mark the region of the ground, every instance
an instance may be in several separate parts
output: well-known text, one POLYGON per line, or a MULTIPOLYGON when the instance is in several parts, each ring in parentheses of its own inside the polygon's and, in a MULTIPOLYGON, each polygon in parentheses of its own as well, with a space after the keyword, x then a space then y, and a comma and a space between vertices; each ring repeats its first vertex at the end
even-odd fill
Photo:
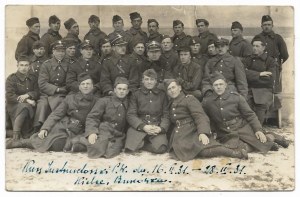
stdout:
POLYGON ((286 149, 282 148, 275 152, 270 152, 265 155, 254 153, 249 154, 249 160, 244 160, 229 158, 197 159, 187 162, 182 162, 171 159, 169 154, 156 155, 145 152, 141 152, 133 155, 124 153, 112 159, 89 159, 85 153, 59 153, 55 152, 41 153, 36 152, 29 149, 14 149, 6 150, 6 189, 16 191, 84 191, 138 191, 142 190, 169 191, 239 191, 285 191, 294 190, 295 184, 295 172, 294 127, 291 125, 285 125, 281 130, 274 127, 267 127, 268 130, 284 135, 287 139, 291 140, 290 146, 286 149))

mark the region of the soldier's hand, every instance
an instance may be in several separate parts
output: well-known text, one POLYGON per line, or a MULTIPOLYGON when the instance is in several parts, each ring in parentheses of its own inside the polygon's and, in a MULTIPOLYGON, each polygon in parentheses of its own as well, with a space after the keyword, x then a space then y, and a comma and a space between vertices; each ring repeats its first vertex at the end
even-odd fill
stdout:
POLYGON ((91 134, 90 136, 89 134, 88 141, 90 144, 95 144, 96 141, 98 136, 96 135, 98 134, 91 134))
POLYGON ((259 131, 258 130, 255 134, 257 138, 258 139, 263 143, 264 143, 268 140, 267 139, 263 132, 259 131))
POLYGON ((16 99, 21 103, 23 103, 26 99, 30 97, 28 94, 23 94, 25 95, 21 95, 16 99))
POLYGON ((199 137, 199 141, 203 143, 205 145, 207 145, 209 142, 209 137, 208 139, 207 135, 204 134, 200 134, 199 137))
POLYGON ((155 127, 154 129, 153 125, 145 125, 143 128, 143 129, 147 134, 152 135, 156 135, 155 131, 155 127))
POLYGON ((27 98, 26 102, 33 106, 37 105, 36 104, 36 102, 34 100, 28 99, 27 98))
POLYGON ((153 124, 153 128, 152 132, 156 135, 160 133, 161 131, 161 127, 154 125, 153 124))
POLYGON ((42 130, 38 133, 38 137, 41 139, 43 139, 48 135, 48 131, 46 130, 42 130))
POLYGON ((21 133, 19 132, 13 132, 13 140, 19 140, 21 136, 21 133))
POLYGON ((267 77, 272 75, 272 72, 266 71, 262 71, 264 72, 260 72, 260 76, 263 77, 267 77))

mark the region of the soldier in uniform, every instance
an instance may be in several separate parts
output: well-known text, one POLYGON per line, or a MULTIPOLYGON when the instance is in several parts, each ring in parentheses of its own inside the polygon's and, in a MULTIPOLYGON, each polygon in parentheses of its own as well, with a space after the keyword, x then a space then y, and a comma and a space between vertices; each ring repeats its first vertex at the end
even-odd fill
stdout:
POLYGON ((152 69, 148 69, 143 74, 142 87, 132 94, 130 101, 128 110, 127 115, 127 120, 130 126, 128 130, 125 145, 125 149, 134 152, 143 149, 153 153, 160 154, 165 153, 167 150, 168 141, 167 140, 166 133, 169 127, 168 99, 164 91, 157 88, 157 73, 152 69))
POLYGON ((265 39, 266 45, 266 50, 269 56, 273 57, 278 63, 279 66, 276 69, 275 92, 275 93, 279 93, 282 92, 281 76, 282 64, 288 59, 289 55, 288 53, 286 44, 284 40, 280 35, 275 33, 273 30, 273 22, 272 18, 268 15, 264 15, 262 18, 261 22, 261 26, 263 31, 259 34, 255 36, 263 37, 265 39))
POLYGON ((56 42, 57 41, 62 39, 62 37, 59 33, 60 28, 61 24, 61 22, 59 18, 55 15, 51 15, 53 16, 50 16, 48 21, 49 23, 49 28, 47 32, 41 37, 41 41, 43 42, 45 46, 46 56, 50 58, 52 57, 52 50, 51 48, 52 44, 56 42))
POLYGON ((209 76, 216 71, 220 72, 227 79, 230 91, 236 91, 242 95, 246 100, 247 98, 248 90, 248 86, 243 63, 238 58, 234 57, 228 53, 228 48, 229 40, 221 38, 215 42, 215 46, 216 46, 218 51, 218 55, 208 60, 207 64, 205 66, 205 70, 203 79, 202 84, 202 93, 205 97, 205 94, 209 94, 213 91, 210 83, 209 76))
POLYGON ((202 98, 200 88, 203 75, 203 70, 200 65, 192 61, 191 56, 191 51, 189 46, 182 46, 178 51, 179 53, 180 63, 174 68, 173 73, 174 76, 181 85, 182 88, 184 93, 193 95, 194 96, 198 99, 200 100, 202 98))
POLYGON ((64 151, 79 152, 86 151, 86 148, 84 144, 80 139, 83 135, 85 131, 85 124, 86 118, 88 114, 98 99, 92 95, 93 83, 91 77, 86 73, 82 73, 79 77, 79 90, 76 94, 68 95, 56 109, 52 112, 43 125, 39 133, 32 135, 31 140, 32 145, 36 150, 40 152, 53 151, 64 151))
POLYGON ((100 30, 99 26, 100 24, 100 20, 98 16, 92 15, 91 15, 88 20, 88 25, 89 23, 90 28, 89 32, 84 36, 84 40, 90 40, 91 44, 92 43, 94 51, 92 52, 96 55, 101 55, 101 51, 99 49, 100 40, 105 38, 107 36, 104 32, 100 30))
POLYGON ((189 45, 191 50, 192 61, 196 63, 201 66, 202 72, 203 73, 204 71, 204 67, 208 60, 208 56, 205 54, 201 54, 201 45, 200 40, 198 36, 194 36, 191 41, 189 45))
POLYGON ((217 36, 209 31, 209 22, 205 19, 196 19, 196 25, 199 33, 198 37, 200 38, 201 52, 203 54, 207 54, 208 50, 208 42, 209 40, 213 40, 216 41, 218 39, 217 36))
POLYGON ((233 21, 235 22, 232 22, 231 31, 232 39, 229 44, 229 53, 233 56, 239 57, 242 60, 252 54, 252 47, 250 43, 245 39, 244 39, 242 34, 243 32, 243 28, 241 24, 237 21, 233 21))
POLYGON ((15 53, 15 58, 17 61, 19 57, 22 56, 26 56, 30 57, 34 55, 33 53, 32 46, 35 41, 40 40, 39 34, 40 32, 40 23, 38 18, 36 17, 32 17, 26 21, 26 25, 28 26, 29 30, 27 34, 23 36, 21 40, 18 43, 15 53))
POLYGON ((72 64, 77 61, 77 59, 75 55, 76 52, 77 42, 73 40, 69 40, 65 42, 64 41, 66 48, 66 52, 65 57, 66 61, 70 64, 72 64))
POLYGON ((80 48, 81 41, 78 36, 79 36, 79 27, 77 23, 73 18, 69 18, 68 20, 64 22, 64 25, 68 32, 66 36, 66 37, 63 38, 64 43, 65 42, 72 41, 76 42, 76 50, 75 55, 76 57, 80 57, 81 53, 80 52, 79 46, 80 48))
POLYGON ((191 40, 191 36, 184 33, 184 25, 182 21, 178 20, 174 20, 173 23, 173 28, 174 34, 172 38, 172 40, 174 44, 174 49, 177 51, 180 47, 184 46, 188 46, 191 40))
POLYGON ((58 105, 60 104, 67 94, 68 92, 66 88, 66 75, 68 71, 69 67, 69 63, 64 59, 65 55, 65 47, 62 41, 58 41, 53 44, 53 58, 50 59, 44 62, 41 67, 38 80, 38 83, 41 95, 37 105, 36 113, 34 119, 34 123, 35 131, 38 131, 40 127, 44 122, 47 118, 51 111, 55 110, 58 105))
POLYGON ((153 40, 158 42, 161 43, 162 39, 162 34, 161 34, 158 32, 159 28, 159 24, 157 20, 155 19, 148 19, 147 23, 148 25, 148 33, 149 31, 148 42, 154 41, 153 40))
POLYGON ((35 75, 37 79, 39 74, 40 68, 44 61, 46 61, 48 58, 45 53, 45 46, 43 42, 39 41, 35 41, 32 47, 33 49, 34 55, 30 60, 30 68, 29 72, 35 75))
POLYGON ((181 91, 182 87, 177 80, 171 79, 165 80, 165 85, 167 92, 171 99, 169 107, 170 119, 174 125, 169 143, 169 150, 174 159, 178 159, 182 161, 187 161, 195 158, 196 157, 213 157, 224 156, 245 159, 247 159, 247 154, 246 150, 233 150, 223 146, 219 143, 215 141, 211 132, 209 119, 203 109, 201 104, 194 96, 190 95, 186 95, 181 91))
POLYGON ((106 95, 112 95, 113 93, 113 88, 114 82, 117 77, 124 77, 129 80, 129 90, 134 92, 137 88, 139 84, 138 78, 139 78, 138 74, 138 70, 133 67, 133 66, 129 64, 129 60, 127 56, 126 55, 126 48, 127 42, 123 39, 121 35, 117 35, 111 42, 113 53, 111 57, 108 57, 104 59, 102 66, 100 81, 101 89, 103 94, 106 95))
POLYGON ((86 130, 84 136, 88 138, 87 146, 88 158, 98 158, 103 156, 107 158, 111 158, 120 154, 124 145, 127 127, 126 115, 128 107, 127 95, 129 91, 128 87, 129 83, 127 79, 122 77, 118 77, 115 82, 114 87, 114 95, 109 97, 105 97, 98 100, 88 115, 86 119, 86 130))
POLYGON ((148 42, 148 38, 147 33, 142 30, 141 27, 143 21, 141 15, 137 12, 132 12, 134 13, 130 13, 130 17, 132 26, 129 30, 126 31, 131 37, 130 41, 128 43, 128 47, 129 51, 128 52, 129 54, 133 52, 133 44, 134 40, 143 40, 145 44, 146 43, 148 42))
POLYGON ((109 39, 108 38, 108 37, 105 38, 100 40, 100 44, 99 44, 101 52, 101 55, 98 60, 97 60, 99 64, 102 64, 104 60, 105 59, 111 57, 112 53, 112 47, 109 39))
POLYGON ((18 140, 21 138, 29 138, 32 130, 32 120, 34 116, 35 111, 36 101, 39 97, 39 93, 36 76, 29 72, 30 67, 29 62, 29 58, 26 56, 20 56, 18 60, 17 68, 17 72, 10 75, 9 76, 6 81, 6 108, 11 122, 13 126, 13 140, 18 140))
POLYGON ((207 48, 208 52, 207 51, 208 57, 208 59, 212 59, 214 57, 218 54, 217 50, 215 46, 215 41, 211 39, 211 40, 208 41, 207 46, 208 44, 207 48))
POLYGON ((78 79, 80 74, 85 72, 86 73, 90 75, 92 79, 94 84, 92 92, 94 95, 100 97, 101 93, 100 86, 100 70, 101 72, 100 64, 92 59, 93 51, 93 47, 92 43, 88 40, 85 40, 85 41, 81 43, 81 47, 80 51, 82 55, 78 60, 71 65, 67 73, 66 79, 67 89, 69 92, 70 90, 69 94, 72 94, 78 92, 79 83, 78 79))
POLYGON ((172 71, 177 64, 179 63, 179 59, 177 51, 175 51, 173 47, 174 45, 172 40, 170 36, 168 35, 163 35, 162 41, 161 44, 162 53, 159 59, 161 65, 164 65, 167 69, 168 70, 172 71))

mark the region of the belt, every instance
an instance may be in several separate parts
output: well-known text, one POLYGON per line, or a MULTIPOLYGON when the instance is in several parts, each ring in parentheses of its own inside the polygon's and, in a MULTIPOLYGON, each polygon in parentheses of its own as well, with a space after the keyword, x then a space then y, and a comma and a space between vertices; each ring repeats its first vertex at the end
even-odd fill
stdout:
POLYGON ((190 123, 194 121, 192 118, 185 118, 187 119, 177 120, 176 119, 176 123, 177 127, 181 127, 179 126, 184 125, 190 123))
POLYGON ((75 124, 76 126, 77 127, 82 128, 83 126, 83 125, 79 120, 72 118, 70 118, 71 123, 75 124))
POLYGON ((236 117, 233 119, 228 121, 224 121, 223 124, 223 125, 227 127, 233 125, 238 122, 238 120, 242 119, 240 117, 236 117))
POLYGON ((142 114, 144 115, 139 115, 139 118, 143 119, 143 122, 144 120, 146 124, 159 124, 161 116, 159 115, 152 114, 154 115, 146 114, 142 114))

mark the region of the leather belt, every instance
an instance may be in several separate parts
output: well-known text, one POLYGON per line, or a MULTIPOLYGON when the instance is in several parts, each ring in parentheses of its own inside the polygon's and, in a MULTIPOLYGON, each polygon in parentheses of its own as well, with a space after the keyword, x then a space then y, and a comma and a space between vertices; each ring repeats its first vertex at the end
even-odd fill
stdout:
POLYGON ((176 123, 177 127, 179 127, 186 124, 190 123, 194 121, 192 118, 185 118, 187 119, 177 120, 176 119, 176 123))
POLYGON ((228 121, 224 121, 223 124, 223 125, 227 127, 235 124, 241 119, 240 117, 236 117, 233 119, 228 121))

